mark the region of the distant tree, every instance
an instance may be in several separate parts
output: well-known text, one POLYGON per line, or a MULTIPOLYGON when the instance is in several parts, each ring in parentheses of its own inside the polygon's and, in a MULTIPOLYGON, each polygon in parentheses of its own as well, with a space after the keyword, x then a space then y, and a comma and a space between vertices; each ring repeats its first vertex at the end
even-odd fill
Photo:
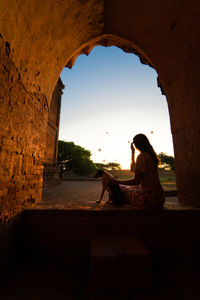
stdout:
POLYGON ((101 169, 103 168, 106 169, 107 165, 102 163, 94 163, 96 167, 96 168, 101 169))
POLYGON ((119 163, 111 162, 107 164, 99 163, 95 163, 95 166, 100 169, 101 168, 103 168, 108 171, 111 170, 121 170, 121 165, 119 163))
POLYGON ((109 170, 121 170, 121 165, 119 163, 111 162, 107 164, 108 171, 109 170))
POLYGON ((175 165, 174 158, 173 156, 169 156, 165 153, 162 152, 158 154, 158 156, 160 159, 161 163, 161 167, 164 168, 170 168, 171 171, 175 171, 175 165))
POLYGON ((58 144, 58 157, 57 162, 59 166, 62 171, 63 172, 68 171, 66 172, 71 172, 78 175, 89 175, 95 173, 96 169, 96 168, 93 162, 90 158, 92 153, 88 150, 87 150, 80 146, 76 145, 72 142, 59 141, 58 144))

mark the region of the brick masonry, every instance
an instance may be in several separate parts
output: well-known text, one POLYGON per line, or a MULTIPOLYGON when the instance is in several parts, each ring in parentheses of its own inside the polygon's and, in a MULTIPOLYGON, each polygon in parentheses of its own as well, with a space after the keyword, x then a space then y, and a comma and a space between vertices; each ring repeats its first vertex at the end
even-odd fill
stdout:
POLYGON ((47 164, 56 164, 57 160, 57 151, 58 143, 59 125, 60 117, 61 99, 63 92, 61 91, 65 88, 60 78, 59 79, 53 92, 51 101, 49 114, 48 119, 47 131, 46 142, 46 146, 44 158, 44 163, 47 164))
POLYGON ((59 168, 57 166, 58 139, 59 131, 60 112, 61 104, 61 99, 63 92, 64 86, 60 78, 59 79, 53 92, 52 96, 49 114, 48 119, 46 139, 46 145, 44 157, 44 161, 43 182, 43 187, 46 187, 56 185, 61 183, 59 168))
POLYGON ((46 132, 46 126, 48 114, 48 105, 46 97, 41 93, 29 93, 20 80, 20 74, 15 66, 9 57, 8 44, 0 37, 0 80, 1 84, 0 89, 0 129, 1 133, 0 148, 0 204, 1 222, 4 223, 20 212, 24 207, 31 206, 41 200, 42 194, 42 184, 43 162, 46 132))

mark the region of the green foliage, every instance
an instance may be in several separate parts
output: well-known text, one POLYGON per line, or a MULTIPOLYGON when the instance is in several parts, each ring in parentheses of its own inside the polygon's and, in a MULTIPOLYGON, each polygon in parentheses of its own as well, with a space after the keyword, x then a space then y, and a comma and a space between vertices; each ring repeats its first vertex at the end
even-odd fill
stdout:
POLYGON ((117 163, 111 162, 107 164, 99 163, 95 163, 95 165, 98 169, 103 168, 108 171, 113 170, 121 170, 121 167, 119 163, 117 163))
POLYGON ((95 163, 95 166, 99 169, 103 169, 101 168, 106 169, 106 164, 100 163, 95 163))
POLYGON ((58 144, 58 157, 57 162, 62 172, 66 172, 65 171, 73 173, 77 175, 87 175, 94 174, 96 170, 96 168, 92 160, 90 159, 91 153, 89 150, 87 150, 80 146, 76 145, 72 142, 59 141, 58 144))
POLYGON ((165 153, 162 152, 158 154, 159 159, 160 157, 161 164, 161 168, 165 168, 164 169, 168 168, 172 171, 175 171, 175 167, 174 158, 173 156, 169 156, 165 153))
POLYGON ((108 170, 121 170, 121 165, 118 163, 111 162, 107 164, 107 166, 108 170))

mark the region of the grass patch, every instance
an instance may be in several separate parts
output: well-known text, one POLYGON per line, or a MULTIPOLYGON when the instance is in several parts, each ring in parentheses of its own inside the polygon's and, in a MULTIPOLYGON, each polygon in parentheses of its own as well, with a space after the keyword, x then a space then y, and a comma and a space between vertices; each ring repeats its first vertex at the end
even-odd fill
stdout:
MULTIPOLYGON (((175 173, 171 171, 161 170, 159 170, 159 175, 161 184, 164 190, 168 191, 171 190, 176 190, 176 180, 175 173)), ((115 177, 120 180, 127 180, 133 178, 133 173, 128 170, 113 170, 109 172, 115 177)))

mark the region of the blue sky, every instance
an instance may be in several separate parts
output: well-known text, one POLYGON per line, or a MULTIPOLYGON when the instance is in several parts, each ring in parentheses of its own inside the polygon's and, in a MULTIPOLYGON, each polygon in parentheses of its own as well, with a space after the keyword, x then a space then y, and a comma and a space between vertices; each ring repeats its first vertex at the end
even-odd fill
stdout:
POLYGON ((157 76, 156 71, 148 66, 141 64, 138 57, 133 54, 128 54, 116 47, 104 47, 98 46, 93 49, 89 56, 83 55, 78 57, 75 64, 71 70, 65 68, 61 74, 61 78, 66 87, 62 98, 60 128, 59 140, 71 141, 91 151, 92 154, 91 159, 96 162, 119 162, 123 168, 129 168, 130 162, 130 142, 135 134, 142 133, 146 134, 157 153, 164 152, 173 156, 173 148, 168 109, 165 95, 161 95, 160 89, 157 86, 157 76))

